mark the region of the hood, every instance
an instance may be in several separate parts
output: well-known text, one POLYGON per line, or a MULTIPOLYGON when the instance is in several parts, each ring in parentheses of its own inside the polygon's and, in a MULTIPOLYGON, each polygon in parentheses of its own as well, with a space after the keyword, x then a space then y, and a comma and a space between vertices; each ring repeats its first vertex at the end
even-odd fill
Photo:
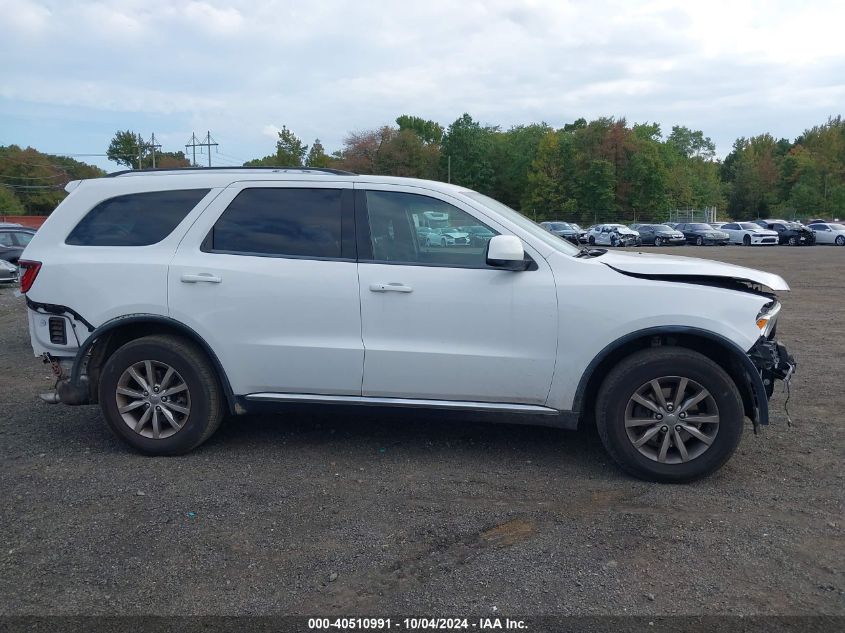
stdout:
POLYGON ((710 260, 682 256, 660 255, 637 253, 608 252, 597 260, 619 271, 645 277, 657 277, 669 280, 673 277, 686 278, 715 278, 732 279, 749 282, 767 287, 774 291, 788 291, 789 287, 783 278, 777 275, 758 270, 710 260))
POLYGON ((779 234, 775 231, 761 228, 751 229, 749 230, 754 233, 759 235, 770 236, 776 236, 779 234))

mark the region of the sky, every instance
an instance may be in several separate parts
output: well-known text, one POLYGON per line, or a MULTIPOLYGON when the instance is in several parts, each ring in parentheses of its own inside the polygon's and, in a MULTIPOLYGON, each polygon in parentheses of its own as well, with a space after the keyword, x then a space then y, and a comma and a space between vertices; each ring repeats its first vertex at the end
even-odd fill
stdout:
MULTIPOLYGON (((182 151, 194 131, 201 137, 208 131, 219 144, 211 159, 213 165, 232 165, 273 153, 277 130, 286 125, 309 145, 318 137, 328 152, 339 149, 347 132, 392 124, 399 114, 413 114, 448 125, 466 111, 483 123, 507 127, 541 121, 557 127, 581 117, 624 116, 629 123, 658 122, 666 135, 675 124, 701 130, 716 143, 718 156, 727 155, 735 138, 765 133, 791 139, 832 115, 845 114, 845 1, 695 1, 437 0, 372 1, 174 0, 0 0, 0 145, 16 144, 60 154, 104 154, 115 131, 128 129, 155 136, 166 151, 182 151)), ((100 155, 78 158, 112 171, 118 167, 100 155)))

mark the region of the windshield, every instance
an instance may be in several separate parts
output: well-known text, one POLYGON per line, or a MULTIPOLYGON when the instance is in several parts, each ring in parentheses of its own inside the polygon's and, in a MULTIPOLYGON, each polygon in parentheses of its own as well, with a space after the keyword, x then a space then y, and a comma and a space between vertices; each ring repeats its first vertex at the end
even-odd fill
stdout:
POLYGON ((713 226, 712 228, 709 224, 700 223, 690 224, 691 230, 713 230, 713 226))
POLYGON ((829 224, 828 226, 833 230, 837 231, 841 231, 845 230, 845 225, 841 224, 829 224))
POLYGON ((787 222, 787 227, 791 229, 799 229, 803 228, 803 225, 797 222, 787 222))
POLYGON ((550 223, 551 228, 554 230, 567 230, 569 229, 569 225, 565 223, 557 222, 553 222, 555 223, 550 223))
POLYGON ((741 229, 748 230, 757 230, 762 228, 759 225, 751 223, 740 223, 739 225, 741 229))
POLYGON ((556 251, 573 256, 578 254, 581 249, 567 241, 559 238, 542 227, 516 211, 490 197, 470 190, 460 192, 466 197, 495 211, 556 251))

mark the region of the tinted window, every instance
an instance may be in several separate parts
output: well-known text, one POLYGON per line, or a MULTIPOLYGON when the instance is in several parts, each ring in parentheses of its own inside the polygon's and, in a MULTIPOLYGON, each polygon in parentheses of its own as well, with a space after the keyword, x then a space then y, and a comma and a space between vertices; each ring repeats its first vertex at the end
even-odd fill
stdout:
POLYGON ((33 237, 33 233, 23 232, 15 232, 14 235, 18 244, 22 246, 27 246, 33 237))
POLYGON ((753 230, 761 228, 760 226, 754 223, 740 223, 739 226, 741 229, 748 230, 753 230))
POLYGON ((230 204, 217 221, 210 236, 211 250, 250 254, 337 258, 341 257, 341 189, 273 188, 250 188, 242 191, 230 204))
POLYGON ((6 246, 10 247, 14 245, 14 241, 11 232, 0 232, 0 246, 6 246))
POLYGON ((92 246, 144 246, 157 243, 169 235, 174 229, 207 193, 210 189, 192 189, 130 194, 111 198, 96 205, 75 227, 66 240, 66 244, 92 246))
POLYGON ((481 225, 476 218, 452 205, 437 199, 421 195, 396 192, 368 191, 366 195, 373 256, 374 261, 412 263, 474 267, 486 267, 486 248, 490 238, 498 234, 485 225, 481 225), (469 226, 479 231, 471 233, 464 228, 469 226), (426 232, 426 227, 436 228, 435 232, 426 232))
POLYGON ((726 224, 721 227, 722 229, 731 230, 738 230, 739 226, 737 224, 731 223, 727 223, 729 224, 726 224))

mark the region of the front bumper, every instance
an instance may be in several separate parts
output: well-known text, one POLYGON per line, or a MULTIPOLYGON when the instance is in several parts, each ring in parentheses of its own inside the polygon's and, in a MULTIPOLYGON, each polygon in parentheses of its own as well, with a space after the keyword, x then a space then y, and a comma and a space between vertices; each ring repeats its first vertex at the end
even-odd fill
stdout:
POLYGON ((794 358, 787 350, 785 346, 773 338, 769 339, 761 337, 755 345, 748 351, 748 355, 760 374, 767 398, 771 398, 774 388, 775 380, 781 380, 788 384, 797 368, 797 364, 794 358))

